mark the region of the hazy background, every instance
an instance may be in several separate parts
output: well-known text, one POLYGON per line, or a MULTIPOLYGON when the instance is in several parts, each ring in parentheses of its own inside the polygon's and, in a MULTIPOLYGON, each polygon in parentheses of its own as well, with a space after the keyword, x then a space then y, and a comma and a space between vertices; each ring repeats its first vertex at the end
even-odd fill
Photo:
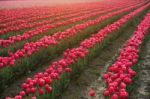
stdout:
POLYGON ((86 2, 90 2, 100 1, 102 0, 0 0, 0 8, 13 8, 24 7, 39 6, 50 6, 64 4, 80 3, 86 2))

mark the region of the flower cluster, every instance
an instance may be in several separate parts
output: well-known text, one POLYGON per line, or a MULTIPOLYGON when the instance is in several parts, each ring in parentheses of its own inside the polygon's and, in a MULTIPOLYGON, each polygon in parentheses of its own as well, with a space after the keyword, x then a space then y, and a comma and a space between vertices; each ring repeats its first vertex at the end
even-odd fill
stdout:
POLYGON ((17 25, 14 23, 23 23, 18 21, 21 21, 17 19, 25 20, 25 22, 29 22, 39 20, 37 19, 42 19, 47 18, 51 16, 57 15, 58 16, 65 12, 70 12, 74 11, 76 12, 80 10, 84 10, 83 8, 87 9, 88 10, 90 8, 95 8, 100 6, 98 5, 103 5, 103 3, 94 3, 88 4, 90 3, 86 3, 82 4, 78 4, 66 5, 68 6, 64 5, 59 7, 54 6, 56 7, 40 7, 24 8, 20 9, 20 8, 13 9, 9 10, 11 9, 1 10, 0 13, 1 11, 0 22, 1 23, 3 24, 0 24, 0 27, 5 27, 13 25, 17 25))
MULTIPOLYGON (((126 15, 119 20, 99 31, 99 32, 88 39, 87 39, 82 42, 81 43, 79 47, 71 49, 68 49, 64 52, 63 57, 63 58, 55 62, 51 62, 53 63, 43 72, 41 72, 37 74, 32 78, 27 78, 26 82, 22 84, 22 89, 23 87, 24 91, 20 91, 20 94, 14 97, 15 98, 6 97, 6 99, 21 99, 26 96, 29 95, 30 95, 31 99, 36 99, 36 96, 37 94, 42 95, 53 92, 53 88, 52 85, 54 82, 55 81, 60 81, 61 79, 61 75, 64 73, 71 73, 72 71, 71 65, 78 62, 78 59, 85 59, 88 55, 90 53, 90 49, 95 47, 96 44, 100 44, 106 37, 112 33, 117 30, 122 26, 133 18, 148 7, 149 7, 150 3, 146 5, 145 5, 131 13, 127 15, 126 15)), ((94 92, 90 92, 91 96, 95 96, 94 92)), ((126 82, 130 83, 128 79, 124 79, 126 80, 126 82)), ((121 85, 124 86, 124 84, 121 85)), ((147 20, 148 22, 148 19, 147 20)))
POLYGON ((127 85, 131 85, 132 83, 132 79, 137 73, 131 68, 137 63, 139 56, 139 50, 142 43, 146 35, 148 30, 150 27, 150 13, 148 13, 145 17, 143 21, 138 25, 137 29, 134 33, 132 37, 127 41, 118 58, 117 59, 117 60, 113 65, 109 67, 108 72, 103 75, 103 77, 107 83, 107 88, 104 92, 104 95, 107 96, 111 96, 111 99, 128 99, 129 95, 126 89, 127 87, 127 85))
POLYGON ((57 41, 55 40, 56 39, 50 36, 46 36, 44 37, 38 41, 34 43, 32 43, 34 42, 28 43, 25 44, 23 49, 19 50, 18 50, 14 53, 10 53, 10 56, 8 57, 0 57, 0 68, 2 68, 7 65, 12 66, 16 65, 15 64, 15 61, 21 58, 22 57, 28 56, 29 57, 34 53, 39 51, 41 47, 42 48, 46 48, 50 45, 56 45, 57 43, 57 41))
MULTIPOLYGON (((71 28, 70 28, 63 32, 60 32, 56 33, 52 36, 46 36, 35 42, 26 43, 24 46, 24 48, 16 51, 15 53, 11 53, 11 55, 7 57, 0 57, 0 68, 2 68, 6 66, 13 66, 15 65, 15 61, 26 55, 30 56, 34 53, 39 51, 41 47, 42 48, 45 48, 49 46, 50 45, 55 45, 59 43, 59 41, 76 35, 80 31, 90 26, 98 24, 112 17, 125 12, 129 11, 134 8, 138 7, 138 6, 142 4, 136 4, 138 5, 131 6, 127 8, 122 9, 114 12, 112 12, 103 16, 101 16, 98 18, 92 21, 91 20, 86 22, 82 24, 79 24, 71 28)), ((113 29, 114 28, 111 28, 115 26, 110 26, 112 27, 108 27, 113 29)), ((29 33, 32 35, 34 35, 34 33, 29 33)), ((45 31, 48 28, 44 28, 45 31)), ((143 9, 145 7, 144 5, 143 9)), ((42 31, 39 32, 42 33, 42 31)))
MULTIPOLYGON (((55 21, 56 21, 69 18, 83 14, 87 14, 92 11, 94 11, 94 9, 97 11, 99 10, 103 10, 101 9, 104 8, 103 6, 102 8, 90 8, 85 11, 80 10, 82 11, 80 13, 79 11, 77 12, 76 10, 68 11, 68 13, 64 15, 65 12, 64 11, 62 12, 58 11, 59 13, 57 14, 53 14, 51 11, 51 15, 49 12, 48 14, 35 17, 30 18, 28 19, 24 19, 23 21, 23 19, 15 21, 10 22, 3 24, 0 25, 1 26, 6 28, 0 30, 0 35, 5 34, 11 32, 15 31, 14 32, 24 29, 28 29, 36 27, 41 27, 39 26, 47 25, 55 21), (38 20, 43 19, 54 17, 54 16, 58 16, 56 17, 52 20, 46 20, 39 22, 38 21, 38 20), (15 25, 15 24, 19 24, 20 25, 15 25), (75 13, 76 12, 78 13, 75 13)), ((85 10, 84 8, 83 10, 85 10)))
MULTIPOLYGON (((96 11, 91 10, 83 13, 81 12, 73 14, 65 15, 60 17, 60 16, 53 19, 53 21, 52 20, 48 20, 40 22, 35 22, 28 24, 27 23, 19 25, 20 26, 13 27, 9 27, 2 30, 0 30, 0 33, 8 33, 8 31, 10 32, 16 30, 20 30, 30 28, 36 27, 37 28, 23 33, 23 35, 19 35, 19 34, 15 36, 12 36, 7 39, 3 40, 1 38, 0 43, 0 45, 4 47, 8 47, 9 45, 14 44, 17 42, 28 39, 40 34, 47 33, 48 31, 63 25, 67 25, 81 21, 85 19, 87 19, 98 15, 104 13, 118 9, 122 8, 122 5, 118 6, 114 6, 113 7, 112 6, 108 6, 100 8, 100 10, 96 9, 96 11), (82 16, 73 18, 68 20, 64 21, 57 22, 53 24, 49 24, 51 23, 54 21, 70 18, 73 16, 77 16, 78 14, 82 14, 80 13, 84 14, 82 16), (111 7, 112 7, 112 9, 105 10, 109 7, 111 7), (93 11, 92 13, 90 12, 93 11)), ((142 5, 143 4, 140 4, 136 6, 142 5)), ((97 22, 98 24, 99 19, 96 20, 98 20, 97 22)), ((93 20, 89 22, 94 22, 93 20)), ((94 23, 93 24, 94 25, 96 23, 94 23)), ((88 22, 87 24, 89 24, 88 22)), ((91 25, 92 23, 90 23, 91 25)), ((80 26, 79 24, 78 26, 80 26)))

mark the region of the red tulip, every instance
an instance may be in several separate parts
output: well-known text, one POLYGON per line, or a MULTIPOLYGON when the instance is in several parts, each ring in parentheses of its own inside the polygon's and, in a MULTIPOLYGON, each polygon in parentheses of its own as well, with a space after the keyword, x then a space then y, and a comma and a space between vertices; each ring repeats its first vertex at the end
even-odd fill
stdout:
POLYGON ((2 63, 0 63, 0 69, 4 67, 4 64, 2 63))
POLYGON ((26 83, 23 83, 22 86, 22 88, 26 89, 28 87, 26 83))
POLYGON ((128 93, 125 91, 119 93, 121 99, 128 99, 128 93))
POLYGON ((36 88, 31 88, 31 93, 36 93, 36 88))
POLYGON ((34 97, 31 97, 31 99, 37 99, 35 95, 34 97))
POLYGON ((131 78, 127 77, 126 78, 125 76, 124 81, 126 84, 131 84, 132 82, 131 78))
POLYGON ((72 70, 71 68, 65 68, 65 71, 69 73, 73 71, 72 70))
POLYGON ((6 97, 5 99, 12 99, 10 97, 6 97))
POLYGON ((123 89, 127 88, 126 87, 126 84, 122 82, 120 84, 120 88, 123 89))
POLYGON ((93 97, 97 94, 95 92, 92 88, 89 93, 90 96, 93 97))
POLYGON ((112 87, 108 87, 110 88, 108 89, 111 94, 113 94, 115 92, 115 88, 111 86, 112 87))
POLYGON ((63 60, 61 60, 60 62, 60 66, 61 65, 65 68, 68 66, 66 62, 63 60))
POLYGON ((25 91, 21 91, 20 94, 23 98, 26 94, 25 91))
POLYGON ((51 84, 52 83, 52 79, 50 77, 46 77, 45 82, 47 84, 51 84))
POLYGON ((113 94, 111 98, 112 99, 119 99, 118 95, 117 94, 113 94))
POLYGON ((104 96, 109 96, 110 94, 111 93, 107 90, 104 91, 104 96))
POLYGON ((45 80, 41 79, 39 79, 39 83, 38 81, 40 87, 44 86, 45 82, 45 80))
POLYGON ((103 77, 105 80, 110 76, 108 74, 104 74, 103 77))
POLYGON ((45 88, 48 93, 52 93, 52 86, 51 88, 48 84, 44 86, 46 87, 45 88))
POLYGON ((31 81, 32 83, 32 78, 27 78, 26 82, 27 82, 28 85, 31 81))
POLYGON ((17 95, 17 97, 16 95, 14 99, 22 99, 22 96, 21 95, 17 95))
POLYGON ((44 94, 44 90, 42 89, 40 89, 39 92, 40 95, 43 95, 44 94))
POLYGON ((26 91, 27 94, 30 94, 31 93, 31 89, 29 88, 27 88, 26 91))

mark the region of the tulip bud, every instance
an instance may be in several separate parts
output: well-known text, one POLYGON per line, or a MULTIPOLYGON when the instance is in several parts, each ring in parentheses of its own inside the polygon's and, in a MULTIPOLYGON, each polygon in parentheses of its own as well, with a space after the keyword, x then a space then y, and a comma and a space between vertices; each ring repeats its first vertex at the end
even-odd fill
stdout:
POLYGON ((20 94, 23 98, 26 94, 25 91, 21 91, 20 94))
POLYGON ((90 96, 93 97, 96 95, 94 90, 92 88, 89 93, 90 96))
POLYGON ((16 95, 14 99, 22 99, 22 96, 21 95, 17 95, 17 97, 16 95))
POLYGON ((106 79, 110 76, 108 74, 104 74, 103 77, 105 79, 106 79))
POLYGON ((110 86, 112 87, 108 87, 110 88, 108 89, 111 94, 113 94, 115 90, 114 91, 114 87, 110 86))
POLYGON ((109 96, 110 94, 111 93, 107 90, 104 91, 104 96, 109 96))
POLYGON ((10 97, 6 97, 5 99, 12 99, 10 97))
POLYGON ((39 79, 39 83, 38 81, 40 87, 41 87, 45 84, 45 80, 41 79, 39 79))
POLYGON ((52 86, 51 88, 48 84, 44 86, 46 87, 45 88, 48 93, 52 93, 52 86))
POLYGON ((45 80, 46 85, 47 84, 51 84, 52 83, 52 79, 49 77, 48 76, 45 80))
POLYGON ((36 93, 36 88, 31 88, 31 93, 36 93))
POLYGON ((65 71, 69 73, 73 71, 72 70, 71 68, 65 68, 65 71))
POLYGON ((128 99, 128 93, 125 91, 121 92, 120 91, 120 95, 119 93, 121 99, 128 99))
POLYGON ((125 89, 126 88, 126 84, 123 82, 120 83, 120 88, 123 89, 125 89))
POLYGON ((40 95, 43 95, 44 94, 44 90, 42 89, 40 89, 39 92, 40 95))
POLYGON ((35 95, 34 97, 30 98, 33 99, 37 99, 35 95))
POLYGON ((127 77, 126 78, 125 76, 124 81, 126 84, 131 84, 132 82, 131 78, 127 77))
POLYGON ((112 99, 119 99, 118 95, 117 94, 113 94, 111 98, 112 99))

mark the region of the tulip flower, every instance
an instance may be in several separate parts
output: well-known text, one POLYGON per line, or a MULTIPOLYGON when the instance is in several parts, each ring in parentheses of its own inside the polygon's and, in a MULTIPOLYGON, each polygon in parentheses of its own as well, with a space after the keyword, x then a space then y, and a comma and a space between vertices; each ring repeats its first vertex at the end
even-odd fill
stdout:
POLYGON ((105 73, 103 77, 106 81, 108 85, 108 89, 104 91, 105 95, 104 93, 105 96, 109 96, 108 91, 111 94, 113 94, 112 99, 118 99, 118 95, 121 99, 128 99, 129 96, 127 90, 126 92, 127 85, 131 85, 132 83, 132 78, 137 74, 136 71, 133 70, 132 67, 133 66, 137 63, 139 57, 139 53, 140 47, 145 37, 150 26, 147 24, 150 24, 150 13, 148 13, 145 17, 143 21, 138 25, 137 29, 133 34, 133 35, 125 44, 124 48, 122 49, 121 50, 120 55, 117 59, 115 63, 108 69, 108 73, 105 73), (114 93, 118 93, 119 91, 119 94, 116 94, 114 93), (116 83, 116 84, 114 83, 115 81, 116 83), (110 76, 107 75, 109 74, 110 76), (113 76, 112 74, 113 72, 113 76))
POLYGON ((110 94, 111 93, 107 90, 104 91, 104 96, 109 96, 110 94))
POLYGON ((94 90, 92 88, 89 93, 90 96, 93 97, 96 95, 94 90))
POLYGON ((37 99, 35 96, 33 97, 30 98, 32 99, 37 99))
POLYGON ((26 94, 24 91, 21 91, 20 94, 23 98, 26 94))
POLYGON ((39 91, 39 95, 43 95, 45 93, 43 89, 40 89, 39 91))
MULTIPOLYGON (((46 70, 42 72, 37 74, 31 79, 27 79, 26 83, 22 84, 23 89, 28 95, 32 94, 32 88, 36 88, 38 92, 37 95, 44 95, 47 91, 47 93, 51 93, 51 91, 56 89, 51 87, 51 85, 56 81, 60 82, 61 81, 61 74, 65 73, 67 71, 66 70, 70 72, 72 68, 71 69, 71 65, 77 63, 82 57, 83 61, 90 53, 91 48, 93 48, 98 44, 102 43, 110 34, 116 31, 121 27, 132 19, 137 15, 149 7, 149 3, 126 15, 119 20, 107 26, 96 34, 92 35, 89 39, 87 39, 80 43, 79 47, 70 49, 65 51, 62 58, 56 62, 52 62, 46 70), (50 79, 47 82, 46 79, 50 79)), ((117 96, 113 94, 117 94, 120 97, 124 98, 128 98, 128 94, 125 89, 118 89, 120 88, 120 83, 123 82, 128 84, 132 82, 130 75, 127 75, 129 67, 124 68, 126 65, 123 64, 128 61, 134 62, 131 60, 126 59, 126 54, 127 56, 133 53, 132 48, 133 47, 129 48, 128 49, 127 53, 126 50, 122 50, 124 54, 123 55, 121 51, 121 55, 118 60, 117 58, 117 62, 114 66, 113 64, 114 68, 110 70, 112 71, 107 72, 104 78, 109 86, 109 88, 104 91, 104 96, 109 96, 113 95, 113 97, 117 97, 117 96)), ((31 50, 32 53, 36 53, 40 48, 46 45, 50 42, 52 44, 56 44, 60 41, 59 40, 64 38, 68 38, 75 35, 80 30, 89 26, 91 26, 94 24, 98 24, 104 20, 105 20, 113 16, 115 16, 124 12, 130 11, 132 9, 139 6, 135 5, 137 6, 133 6, 119 10, 115 12, 113 12, 105 16, 99 18, 93 22, 92 21, 88 21, 88 23, 80 25, 75 26, 75 28, 68 29, 67 31, 60 33, 62 32, 57 33, 57 35, 53 36, 47 36, 34 43, 26 43, 24 50, 21 50, 22 54, 31 50)), ((95 91, 91 90, 89 95, 94 96, 95 96, 95 91)), ((126 87, 122 83, 121 87, 126 87)), ((7 64, 7 61, 3 62, 5 63, 6 62, 7 64)), ((133 54, 132 57, 134 56, 133 54)), ((146 21, 148 20, 149 18, 146 21)))
POLYGON ((119 99, 119 96, 117 94, 113 94, 111 98, 112 99, 119 99))

